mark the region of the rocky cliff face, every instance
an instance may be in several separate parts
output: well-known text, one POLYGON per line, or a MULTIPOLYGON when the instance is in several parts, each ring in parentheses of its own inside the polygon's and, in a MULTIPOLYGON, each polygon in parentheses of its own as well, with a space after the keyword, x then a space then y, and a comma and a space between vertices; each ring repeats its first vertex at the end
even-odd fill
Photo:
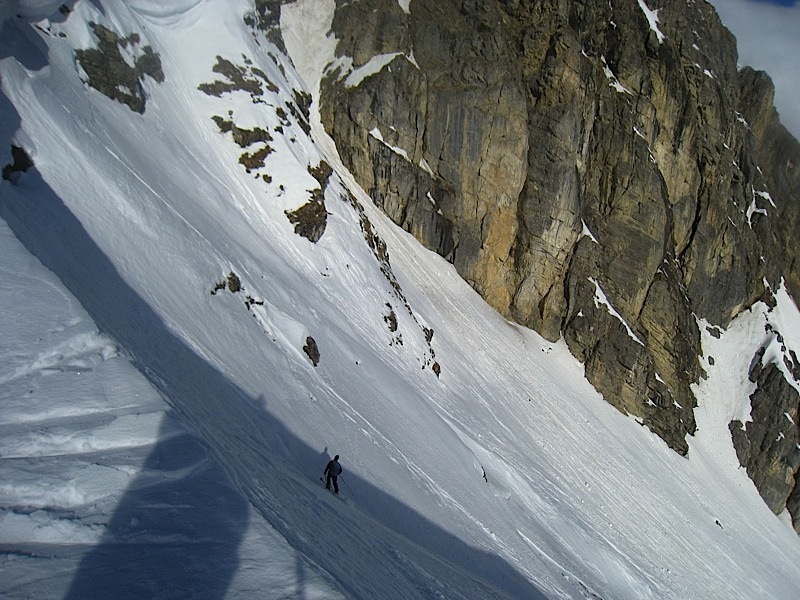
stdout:
MULTIPOLYGON (((347 165, 376 202, 394 221, 452 262, 460 273, 499 312, 553 340, 563 336, 598 390, 618 409, 637 416, 680 454, 688 451, 686 436, 695 433, 693 384, 702 377, 699 319, 721 328, 760 298, 768 301, 782 280, 794 298, 800 297, 800 253, 797 246, 800 146, 777 121, 768 76, 747 69, 737 73, 735 41, 708 4, 691 0, 540 0, 448 0, 402 3, 395 0, 338 1, 333 26, 339 59, 323 83, 320 106, 324 122, 347 165)), ((800 529, 797 480, 800 457, 797 443, 759 451, 757 441, 789 426, 797 440, 798 400, 795 387, 773 382, 791 371, 766 369, 751 376, 758 384, 751 432, 731 425, 739 456, 775 512, 788 507, 800 529)))

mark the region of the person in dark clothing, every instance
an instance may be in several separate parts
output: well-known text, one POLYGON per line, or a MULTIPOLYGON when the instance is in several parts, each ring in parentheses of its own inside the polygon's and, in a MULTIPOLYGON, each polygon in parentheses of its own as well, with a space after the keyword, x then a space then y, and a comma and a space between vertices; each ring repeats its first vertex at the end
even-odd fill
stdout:
POLYGON ((337 480, 338 476, 342 473, 342 468, 338 461, 340 455, 336 455, 332 460, 328 462, 323 474, 326 475, 326 489, 330 489, 332 482, 335 495, 338 494, 339 490, 337 480))

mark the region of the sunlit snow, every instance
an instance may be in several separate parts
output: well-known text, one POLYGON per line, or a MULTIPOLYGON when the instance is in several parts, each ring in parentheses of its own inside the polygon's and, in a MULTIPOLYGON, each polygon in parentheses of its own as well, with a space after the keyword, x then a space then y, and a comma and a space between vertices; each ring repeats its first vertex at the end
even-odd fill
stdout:
POLYGON ((793 348, 800 318, 779 291, 777 308, 748 311, 717 339, 702 327, 708 378, 698 383, 698 430, 684 459, 634 419, 615 410, 594 391, 563 341, 554 344, 500 317, 442 260, 388 221, 344 168, 312 102, 310 135, 288 109, 300 89, 317 95, 320 78, 334 56, 335 39, 327 36, 334 0, 304 0, 284 7, 280 23, 291 61, 261 34, 254 36, 242 17, 254 7, 244 0, 93 2, 78 0, 72 12, 40 28, 8 15, 0 48, 2 163, 7 164, 11 142, 27 147, 37 167, 0 186, 0 591, 7 598, 205 597, 210 598, 605 598, 792 598, 800 587, 800 543, 789 525, 768 510, 735 458, 727 423, 748 413, 747 363, 763 342, 765 318, 776 324, 793 348), (141 116, 85 85, 76 70, 74 48, 83 48, 90 20, 140 38, 161 56, 165 83, 144 79, 147 107, 141 116), (245 69, 248 60, 276 85, 255 99, 246 90, 208 96, 197 87, 221 77, 212 70, 219 56, 245 69), (325 160, 335 171, 323 187, 327 225, 317 244, 297 234, 286 213, 305 205, 322 184, 310 173, 325 160), (248 170, 238 161, 243 151, 214 117, 270 131, 272 150, 261 167, 248 170), (323 467, 337 453, 344 468, 340 498, 327 492, 320 483, 323 467), (313 337, 321 355, 316 368, 302 346, 313 337), (243 288, 234 294, 226 284, 232 272, 243 288))
POLYGON ((657 38, 660 43, 665 39, 665 35, 660 30, 658 26, 659 21, 658 10, 650 9, 644 0, 637 0, 639 5, 645 16, 649 24, 651 30, 656 34, 657 38))

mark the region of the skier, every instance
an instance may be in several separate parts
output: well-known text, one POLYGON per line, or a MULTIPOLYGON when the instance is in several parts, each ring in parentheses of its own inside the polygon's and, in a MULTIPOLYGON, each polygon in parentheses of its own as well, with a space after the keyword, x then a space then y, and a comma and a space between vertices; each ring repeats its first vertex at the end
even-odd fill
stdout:
POLYGON ((338 461, 340 455, 336 455, 332 460, 328 462, 323 474, 326 475, 326 489, 330 489, 331 481, 333 484, 334 493, 338 495, 339 491, 337 480, 338 476, 342 473, 342 468, 338 461))

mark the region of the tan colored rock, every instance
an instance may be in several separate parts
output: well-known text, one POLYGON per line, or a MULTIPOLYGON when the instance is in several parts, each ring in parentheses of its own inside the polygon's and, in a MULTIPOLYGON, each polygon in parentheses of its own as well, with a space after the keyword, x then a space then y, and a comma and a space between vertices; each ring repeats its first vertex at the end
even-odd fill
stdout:
MULTIPOLYGON (((666 0, 658 2, 660 37, 652 30, 637 0, 546 0, 447 0, 411 3, 408 15, 392 0, 360 0, 338 6, 333 25, 340 57, 358 67, 380 53, 396 55, 384 68, 352 86, 346 72, 333 73, 324 83, 320 111, 344 161, 374 200, 398 224, 453 263, 458 272, 500 313, 554 341, 562 337, 585 366, 587 377, 612 405, 639 418, 678 452, 688 452, 687 436, 695 432, 693 384, 703 375, 698 317, 722 328, 785 278, 795 298, 800 292, 800 167, 798 144, 781 128, 772 108, 768 80, 747 70, 737 74, 735 41, 707 3, 666 0), (767 207, 766 190, 776 203, 767 207)), ((800 491, 780 501, 800 513, 800 491)), ((769 475, 764 484, 785 491, 786 482, 769 475)))

